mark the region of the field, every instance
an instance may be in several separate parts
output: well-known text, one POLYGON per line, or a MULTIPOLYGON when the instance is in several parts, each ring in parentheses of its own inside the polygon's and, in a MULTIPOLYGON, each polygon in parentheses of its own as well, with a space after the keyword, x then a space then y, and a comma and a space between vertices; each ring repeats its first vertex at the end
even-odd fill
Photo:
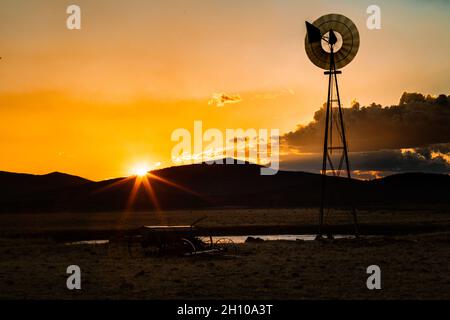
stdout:
MULTIPOLYGON (((105 236, 117 230, 158 223, 187 224, 206 214, 209 218, 201 223, 219 233, 232 234, 264 230, 287 231, 306 231, 316 226, 317 209, 271 209, 262 210, 228 209, 212 211, 170 212, 159 216, 154 213, 135 213, 15 215, 11 214, 0 216, 0 299, 166 299, 232 299, 333 299, 450 299, 450 214, 443 209, 435 208, 421 211, 398 211, 391 210, 365 211, 360 213, 361 232, 376 231, 377 236, 364 236, 358 240, 345 239, 329 241, 271 241, 239 244, 240 254, 235 257, 130 257, 124 252, 108 250, 108 245, 65 245, 61 235, 66 234, 72 239, 105 236), (66 267, 73 264, 79 265, 82 271, 82 290, 69 291, 66 287, 66 267), (379 265, 382 271, 382 290, 368 290, 366 286, 366 268, 372 264, 379 265)), ((350 219, 344 212, 338 212, 329 217, 329 222, 345 229, 350 219)))
MULTIPOLYGON (((265 234, 281 234, 285 233, 304 234, 317 233, 318 209, 314 208, 290 209, 228 209, 218 210, 176 211, 169 211, 162 213, 150 212, 80 213, 16 214, 0 214, 0 237, 28 237, 32 236, 71 239, 107 239, 113 232, 132 229, 145 225, 188 225, 199 218, 208 217, 198 225, 211 229, 215 234, 253 234, 261 232, 265 234)), ((361 233, 366 234, 396 235, 403 234, 444 231, 450 231, 450 212, 447 208, 435 207, 434 208, 394 210, 387 209, 379 210, 358 210, 358 217, 361 233)), ((347 233, 353 232, 351 216, 348 211, 330 211, 325 216, 325 223, 329 223, 337 233, 347 233)))

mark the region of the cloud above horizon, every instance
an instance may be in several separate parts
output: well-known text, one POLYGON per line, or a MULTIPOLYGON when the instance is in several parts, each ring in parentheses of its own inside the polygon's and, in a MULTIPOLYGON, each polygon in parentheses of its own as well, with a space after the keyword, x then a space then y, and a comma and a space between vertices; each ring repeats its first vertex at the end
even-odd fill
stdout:
MULTIPOLYGON (((369 106, 362 107, 357 103, 353 103, 352 107, 343 109, 350 152, 372 151, 388 149, 425 148, 431 145, 450 143, 450 98, 445 95, 441 95, 436 98, 416 93, 404 93, 398 105, 386 107, 373 103, 369 106)), ((287 133, 283 138, 283 142, 292 150, 300 152, 319 152, 323 145, 323 137, 325 117, 325 108, 321 108, 314 114, 314 120, 307 125, 298 127, 295 131, 287 133)), ((448 155, 448 150, 443 153, 448 155)))
POLYGON ((232 95, 224 93, 213 93, 213 95, 211 99, 210 99, 208 103, 209 105, 213 105, 218 107, 222 107, 226 104, 232 104, 237 103, 242 101, 240 95, 232 95))
MULTIPOLYGON (((450 143, 446 144, 432 145, 425 148, 418 148, 361 152, 355 152, 350 154, 350 164, 352 172, 352 176, 363 179, 370 179, 377 178, 397 173, 414 172, 424 172, 431 173, 450 174, 450 143)), ((316 153, 314 154, 308 154, 282 159, 280 166, 281 170, 304 171, 319 173, 321 168, 321 154, 316 153)))

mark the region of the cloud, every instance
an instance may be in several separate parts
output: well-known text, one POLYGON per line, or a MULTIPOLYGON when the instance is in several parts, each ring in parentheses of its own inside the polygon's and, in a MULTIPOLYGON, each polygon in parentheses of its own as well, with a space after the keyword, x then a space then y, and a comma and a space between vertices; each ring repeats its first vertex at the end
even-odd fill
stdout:
POLYGON ((242 101, 240 95, 231 95, 224 93, 213 93, 212 97, 208 102, 209 105, 214 105, 218 107, 222 107, 226 104, 232 104, 237 103, 242 101))
MULTIPOLYGON (((434 144, 450 143, 450 97, 443 95, 434 98, 430 96, 425 97, 417 93, 403 93, 399 105, 383 107, 374 103, 366 107, 360 107, 358 103, 354 102, 351 108, 344 108, 344 116, 349 146, 350 151, 371 151, 387 149, 396 149, 425 147, 434 144)), ((283 137, 283 141, 291 148, 303 152, 317 152, 321 150, 323 143, 325 109, 321 108, 314 114, 314 120, 305 126, 300 126, 294 131, 290 132, 283 137)), ((338 133, 333 133, 336 138, 338 133)))
MULTIPOLYGON (((450 174, 450 144, 446 144, 432 145, 425 148, 418 148, 361 152, 355 152, 350 154, 350 163, 353 176, 364 179, 380 177, 396 173, 413 172, 426 172, 433 173, 450 174)), ((322 161, 322 155, 318 153, 302 155, 290 156, 290 159, 283 158, 279 168, 288 170, 316 172, 320 172, 322 161)))
POLYGON ((352 178, 354 178, 362 180, 369 180, 382 178, 386 176, 391 175, 392 173, 384 171, 369 170, 363 171, 365 170, 356 170, 352 171, 352 178))

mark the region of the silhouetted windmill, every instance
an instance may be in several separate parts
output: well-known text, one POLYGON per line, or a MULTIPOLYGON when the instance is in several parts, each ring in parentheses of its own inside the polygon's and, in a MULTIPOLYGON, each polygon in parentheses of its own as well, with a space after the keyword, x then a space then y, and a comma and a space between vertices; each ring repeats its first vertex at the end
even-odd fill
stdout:
MULTIPOLYGON (((319 237, 323 235, 324 212, 326 205, 326 199, 329 192, 326 188, 326 178, 329 171, 335 176, 339 176, 344 169, 351 184, 351 176, 345 128, 339 92, 337 74, 343 73, 337 69, 342 68, 352 61, 359 49, 359 33, 354 23, 345 16, 337 14, 329 14, 321 17, 312 23, 306 22, 307 33, 305 41, 306 52, 310 60, 318 67, 326 70, 325 75, 328 75, 328 92, 326 110, 322 170, 322 185, 321 204, 319 220, 319 237), (340 153, 340 159, 337 166, 332 162, 333 151, 340 153), (338 137, 339 144, 333 146, 333 129, 338 137), (332 108, 337 102, 337 112, 332 108)), ((352 200, 352 212, 356 236, 358 233, 358 227, 356 211, 352 200)))

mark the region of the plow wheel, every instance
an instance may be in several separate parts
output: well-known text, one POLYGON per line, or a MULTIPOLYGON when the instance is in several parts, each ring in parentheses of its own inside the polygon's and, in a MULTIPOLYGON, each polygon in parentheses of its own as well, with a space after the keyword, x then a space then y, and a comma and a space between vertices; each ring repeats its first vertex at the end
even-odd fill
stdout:
POLYGON ((238 248, 234 241, 228 238, 219 238, 215 243, 215 248, 219 249, 221 251, 228 254, 237 254, 238 252, 238 248))
POLYGON ((196 253, 196 248, 193 242, 187 239, 183 238, 182 237, 181 241, 179 249, 180 249, 180 253, 181 253, 184 255, 192 255, 196 253))

